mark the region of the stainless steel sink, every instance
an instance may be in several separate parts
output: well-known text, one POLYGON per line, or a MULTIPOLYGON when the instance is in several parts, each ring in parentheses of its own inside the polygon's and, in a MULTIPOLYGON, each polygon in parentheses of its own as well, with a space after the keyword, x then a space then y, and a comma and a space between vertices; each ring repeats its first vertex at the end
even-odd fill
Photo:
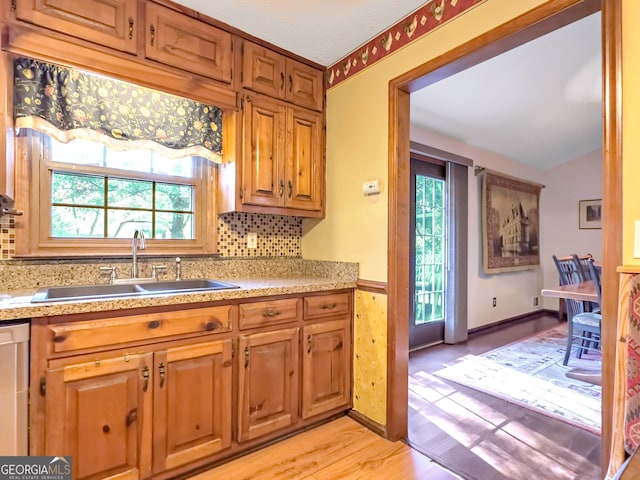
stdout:
POLYGON ((209 279, 191 279, 175 281, 161 281, 149 283, 123 284, 109 284, 74 286, 45 287, 38 290, 31 300, 32 303, 93 299, 113 298, 129 296, 136 296, 148 294, 177 293, 239 288, 238 286, 227 283, 209 279))
POLYGON ((167 281, 161 281, 142 284, 138 286, 144 290, 151 292, 176 292, 189 291, 212 290, 239 288, 237 285, 233 285, 228 283, 215 280, 205 279, 185 279, 187 280, 167 281))

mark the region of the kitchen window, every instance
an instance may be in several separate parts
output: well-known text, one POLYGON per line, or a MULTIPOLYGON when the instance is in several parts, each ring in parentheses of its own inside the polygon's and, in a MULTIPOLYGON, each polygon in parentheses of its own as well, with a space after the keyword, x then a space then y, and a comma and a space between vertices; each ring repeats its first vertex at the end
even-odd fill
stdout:
POLYGON ((28 197, 20 199, 25 211, 17 229, 16 256, 105 256, 130 254, 132 237, 136 230, 142 230, 148 240, 147 253, 155 254, 216 253, 215 201, 216 163, 221 162, 222 113, 218 108, 113 79, 20 57, 15 63, 15 103, 16 146, 19 192, 29 192, 28 197))

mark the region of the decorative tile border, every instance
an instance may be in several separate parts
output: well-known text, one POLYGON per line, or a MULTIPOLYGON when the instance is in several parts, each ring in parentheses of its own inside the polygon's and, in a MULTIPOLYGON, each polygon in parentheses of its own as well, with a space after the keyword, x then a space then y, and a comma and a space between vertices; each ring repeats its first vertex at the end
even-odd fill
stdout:
POLYGON ((432 0, 369 42, 334 64, 327 69, 327 88, 333 87, 390 54, 396 51, 440 26, 473 7, 488 0, 432 0))

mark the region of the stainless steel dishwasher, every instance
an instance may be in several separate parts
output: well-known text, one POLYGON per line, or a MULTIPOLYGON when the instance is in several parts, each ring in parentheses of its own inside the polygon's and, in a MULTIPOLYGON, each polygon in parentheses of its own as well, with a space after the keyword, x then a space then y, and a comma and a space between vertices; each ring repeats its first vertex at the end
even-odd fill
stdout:
POLYGON ((0 455, 28 455, 28 380, 29 358, 29 323, 20 323, 4 324, 0 323, 0 455))

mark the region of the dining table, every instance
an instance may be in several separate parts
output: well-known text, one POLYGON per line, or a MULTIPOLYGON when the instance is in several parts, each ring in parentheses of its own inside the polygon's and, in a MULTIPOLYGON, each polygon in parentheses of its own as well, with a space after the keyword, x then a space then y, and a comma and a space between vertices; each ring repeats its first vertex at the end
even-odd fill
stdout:
MULTIPOLYGON (((566 299, 572 299, 578 301, 583 301, 599 303, 599 297, 597 292, 595 283, 591 280, 581 282, 576 284, 562 285, 550 288, 545 288, 541 290, 541 295, 547 297, 566 299)), ((602 374, 600 369, 574 368, 565 373, 567 377, 580 380, 589 383, 598 385, 602 385, 602 374)))

